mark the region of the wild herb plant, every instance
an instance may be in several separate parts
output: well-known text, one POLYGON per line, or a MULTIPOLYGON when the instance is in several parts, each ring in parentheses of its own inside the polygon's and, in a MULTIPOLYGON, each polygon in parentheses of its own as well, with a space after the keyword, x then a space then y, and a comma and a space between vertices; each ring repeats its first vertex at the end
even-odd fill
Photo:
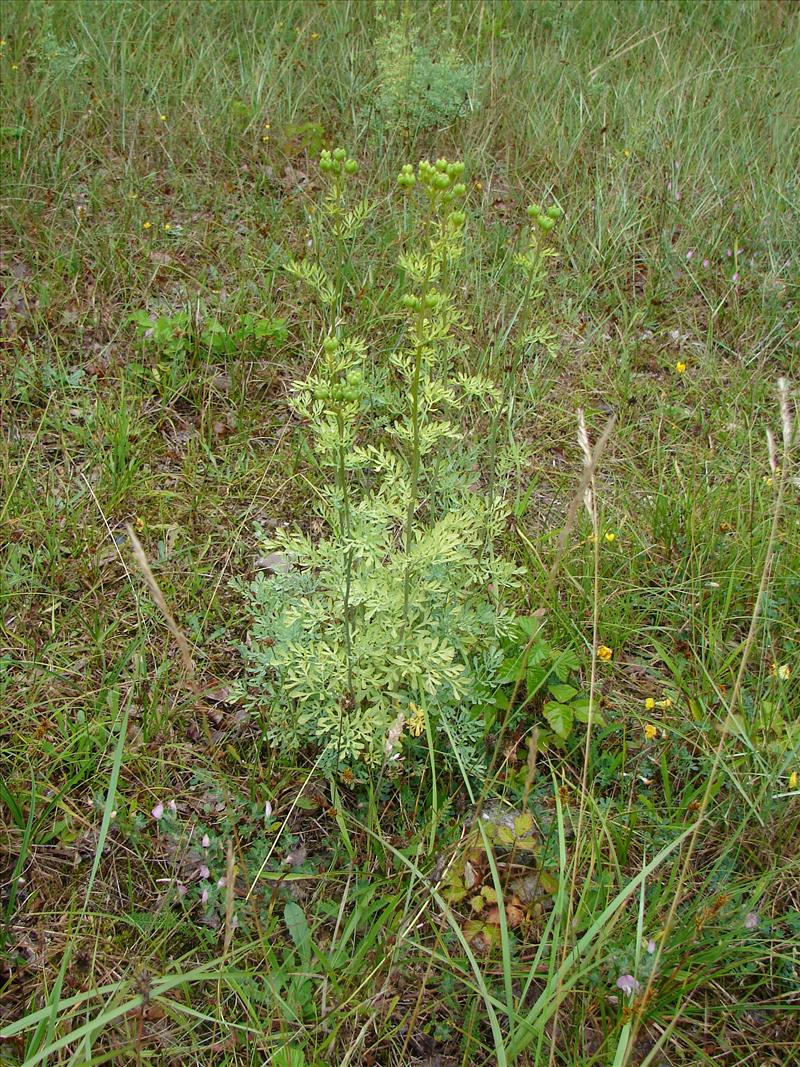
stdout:
POLYGON ((472 101, 470 95, 476 82, 476 69, 452 48, 434 52, 419 36, 408 11, 377 44, 377 62, 380 87, 376 102, 377 110, 387 128, 400 127, 407 135, 451 124, 467 111, 472 101))
MULTIPOLYGON (((485 417, 495 416, 501 392, 485 375, 455 373, 454 362, 465 355, 454 334, 466 321, 453 294, 465 227, 463 163, 443 160, 404 166, 397 180, 416 222, 416 245, 398 257, 404 288, 395 301, 399 338, 355 336, 331 314, 341 287, 314 261, 290 265, 291 273, 307 282, 325 306, 327 327, 312 372, 297 385, 290 405, 306 426, 320 470, 315 490, 324 533, 317 539, 307 530, 281 529, 263 543, 276 565, 244 588, 253 614, 252 637, 245 651, 249 674, 248 695, 270 743, 292 750, 309 743, 319 750, 322 767, 331 772, 397 762, 404 745, 423 734, 432 759, 437 749, 454 757, 465 771, 481 767, 484 727, 482 705, 503 660, 502 642, 513 624, 511 597, 518 569, 493 551, 508 516, 501 493, 488 498, 476 487, 474 470, 457 458, 470 450, 458 411, 476 403, 485 417), (378 346, 374 361, 390 370, 398 415, 377 435, 366 417, 367 382, 364 366, 367 349, 378 346)), ((334 175, 334 187, 321 201, 319 213, 333 233, 348 218, 340 180, 348 166, 343 149, 322 156, 322 173, 334 175)))

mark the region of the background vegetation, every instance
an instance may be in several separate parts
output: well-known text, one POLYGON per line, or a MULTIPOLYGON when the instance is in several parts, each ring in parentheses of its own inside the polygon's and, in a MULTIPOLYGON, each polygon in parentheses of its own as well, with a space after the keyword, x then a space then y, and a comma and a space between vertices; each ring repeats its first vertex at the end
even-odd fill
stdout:
MULTIPOLYGON (((0 416, 0 822, 3 930, 0 952, 0 1059, 12 1063, 424 1064, 724 1064, 792 1062, 798 1051, 800 547, 792 440, 771 464, 766 435, 797 425, 796 392, 780 408, 776 379, 797 377, 800 24, 793 3, 451 3, 9 2, 2 7, 0 155, 3 194, 0 416), (489 723, 483 790, 454 766, 409 753, 401 774, 322 775, 310 749, 279 757, 236 694, 252 617, 240 585, 269 570, 256 529, 296 523, 314 532, 314 452, 286 397, 319 352, 319 313, 285 265, 315 255, 314 210, 321 201, 320 149, 343 143, 360 163, 352 188, 375 207, 360 239, 340 317, 367 338, 372 389, 397 320, 399 233, 407 220, 396 176, 404 163, 443 156, 464 161, 466 244, 457 297, 471 328, 459 334, 461 369, 511 380, 498 442, 508 471, 511 515, 499 548, 524 572, 516 612, 545 625, 547 684, 592 694, 599 720, 557 748, 529 746, 541 702, 505 731, 489 723), (563 206, 540 310, 553 336, 499 362, 497 339, 508 319, 511 256, 525 231, 530 200, 563 206), (613 414, 616 420, 595 474, 596 526, 571 507, 584 473, 576 410, 582 407, 593 447, 613 414), (155 580, 188 643, 183 656, 151 590, 155 580), (148 587, 125 530, 134 528, 152 572, 148 587)), ((465 410, 461 429, 476 452, 476 484, 487 486, 486 421, 465 410)))

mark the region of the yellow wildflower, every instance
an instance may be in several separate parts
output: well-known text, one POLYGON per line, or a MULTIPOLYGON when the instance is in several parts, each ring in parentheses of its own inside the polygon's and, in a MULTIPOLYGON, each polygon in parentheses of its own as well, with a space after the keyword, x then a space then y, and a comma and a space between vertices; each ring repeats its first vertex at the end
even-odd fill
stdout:
POLYGON ((163 227, 164 231, 170 231, 172 228, 170 223, 165 223, 163 227))
POLYGON ((623 154, 625 158, 629 158, 631 155, 631 151, 628 147, 623 150, 623 154))
POLYGON ((679 374, 683 374, 686 370, 687 364, 683 361, 678 361, 675 365, 675 371, 679 374))
POLYGON ((413 736, 418 737, 421 735, 425 727, 425 713, 423 709, 413 703, 409 703, 409 707, 413 712, 412 716, 407 721, 407 726, 409 731, 413 736))
POLYGON ((644 733, 647 740, 650 741, 654 740, 658 734, 658 727, 651 723, 647 723, 644 728, 644 733))
POLYGON ((318 32, 312 32, 310 35, 310 40, 315 41, 319 39, 320 35, 318 32))
POLYGON ((644 702, 644 706, 646 710, 653 710, 655 707, 655 699, 652 697, 647 697, 644 702))
POLYGON ((791 668, 789 664, 778 664, 773 662, 770 668, 770 674, 774 677, 778 677, 780 680, 787 681, 791 678, 791 668))
POLYGON ((656 702, 656 707, 663 709, 668 709, 672 707, 672 702, 671 698, 667 697, 662 700, 656 702))
POLYGON ((794 771, 789 775, 788 782, 788 787, 793 790, 798 788, 798 772, 794 771))
POLYGON ((149 221, 145 221, 143 224, 143 229, 148 230, 152 227, 152 223, 149 221))
POLYGON ((161 122, 165 122, 167 121, 167 117, 165 114, 161 114, 160 113, 159 118, 161 122))
POLYGON ((607 646, 602 645, 597 648, 597 655, 600 660, 604 662, 609 662, 612 658, 613 654, 613 650, 607 646))
POLYGON ((616 538, 616 534, 613 532, 606 532, 605 537, 606 542, 612 543, 616 538))

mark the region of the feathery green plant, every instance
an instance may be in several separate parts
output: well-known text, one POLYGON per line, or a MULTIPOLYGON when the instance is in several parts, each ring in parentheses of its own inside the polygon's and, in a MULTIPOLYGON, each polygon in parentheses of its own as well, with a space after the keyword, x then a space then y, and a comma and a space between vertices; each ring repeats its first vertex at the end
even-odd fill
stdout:
MULTIPOLYGON (((319 464, 318 501, 325 532, 317 541, 306 531, 283 529, 263 542, 276 564, 272 576, 261 574, 245 588, 253 616, 251 641, 244 653, 249 670, 248 700, 259 712, 268 741, 291 750, 309 742, 320 749, 321 764, 329 771, 397 761, 403 744, 426 731, 428 746, 455 747, 462 767, 479 768, 484 727, 481 705, 504 659, 502 645, 514 621, 509 596, 516 583, 517 567, 492 551, 508 516, 501 492, 488 498, 474 489, 474 472, 465 464, 452 464, 447 478, 437 478, 443 455, 468 451, 457 411, 466 404, 479 403, 490 418, 497 415, 502 393, 487 376, 452 373, 455 357, 463 354, 454 332, 465 320, 455 300, 453 279, 463 251, 464 209, 463 163, 443 160, 404 166, 397 179, 420 230, 416 246, 398 257, 406 291, 396 300, 402 338, 386 352, 397 414, 382 436, 372 432, 367 417, 364 363, 368 340, 350 335, 329 315, 316 366, 297 386, 290 405, 308 429, 319 464)), ((354 170, 342 149, 322 155, 322 172, 333 176, 333 188, 323 197, 319 211, 338 240, 335 224, 349 217, 343 195, 343 175, 354 170)), ((340 286, 315 262, 289 266, 330 310, 340 286)))
POLYGON ((395 124, 412 133, 449 125, 465 113, 470 104, 470 93, 475 82, 475 68, 453 49, 434 54, 424 43, 413 39, 413 30, 410 20, 404 17, 377 43, 377 60, 380 88, 377 99, 377 110, 388 128, 395 124))

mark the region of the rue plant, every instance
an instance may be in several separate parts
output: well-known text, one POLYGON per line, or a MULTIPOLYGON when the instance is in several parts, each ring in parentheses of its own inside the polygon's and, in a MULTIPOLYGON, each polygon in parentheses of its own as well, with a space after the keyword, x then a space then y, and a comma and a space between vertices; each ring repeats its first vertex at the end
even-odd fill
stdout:
MULTIPOLYGON (((288 269, 320 299, 322 331, 314 343, 311 373, 296 384, 290 403, 308 433, 318 468, 314 485, 322 532, 289 527, 261 537, 270 568, 248 583, 239 583, 253 613, 249 639, 243 651, 247 666, 245 699, 259 717, 268 743, 291 751, 310 745, 326 771, 364 777, 372 765, 395 769, 409 754, 458 764, 464 773, 479 773, 484 758, 487 700, 502 676, 507 643, 514 630, 513 600, 519 569, 495 551, 509 516, 502 491, 485 492, 476 480, 474 448, 463 428, 463 412, 489 423, 498 419, 503 393, 486 375, 458 373, 467 353, 455 335, 467 322, 455 296, 466 222, 463 164, 442 159, 403 167, 397 185, 406 198, 406 232, 415 235, 399 257, 394 336, 379 322, 367 337, 354 334, 337 314, 344 282, 321 262, 325 251, 288 269), (374 393, 380 389, 391 417, 380 424, 372 419, 374 393)), ((329 234, 350 217, 345 181, 356 169, 343 150, 323 154, 320 170, 330 185, 315 214, 329 234)))

